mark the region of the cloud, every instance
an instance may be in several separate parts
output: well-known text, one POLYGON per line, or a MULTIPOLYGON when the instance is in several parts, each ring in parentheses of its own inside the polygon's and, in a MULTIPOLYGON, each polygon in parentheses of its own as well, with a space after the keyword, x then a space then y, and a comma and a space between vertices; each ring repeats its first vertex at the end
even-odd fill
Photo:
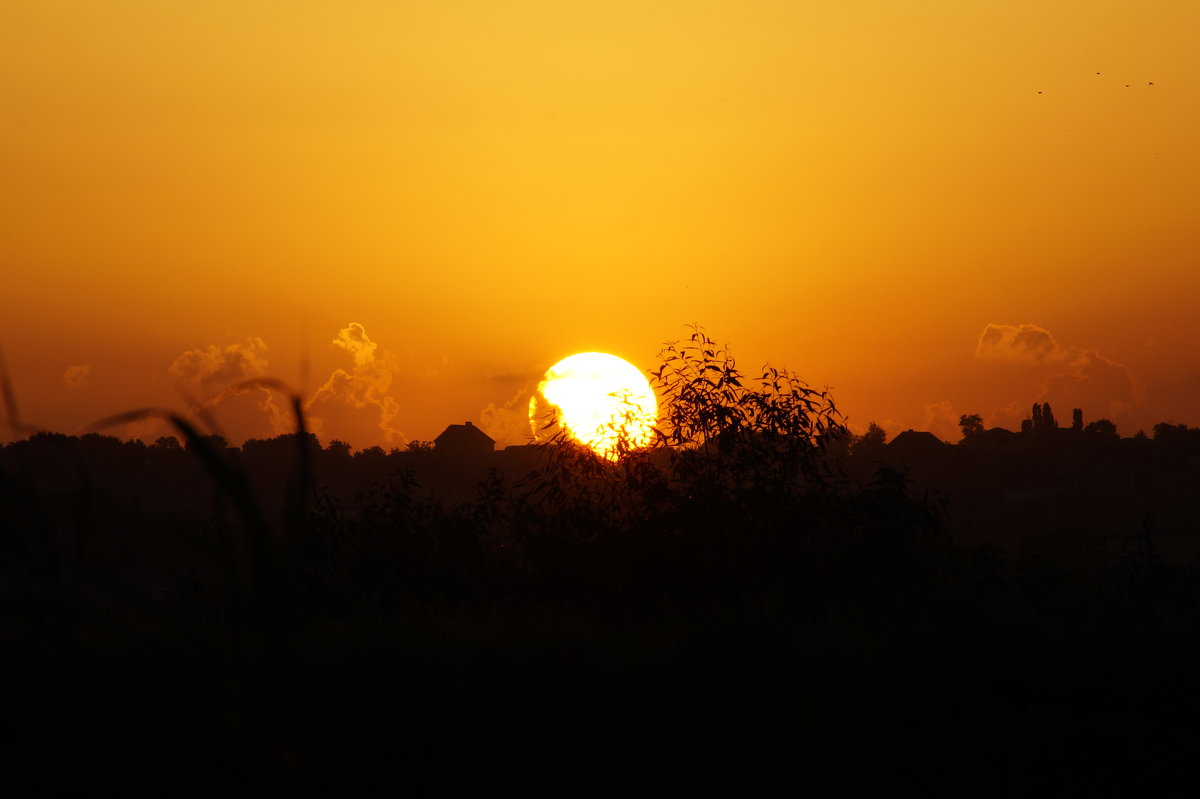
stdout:
POLYGON ((1107 358, 1094 349, 1085 349, 1068 363, 1065 371, 1049 378, 1040 399, 1057 407, 1056 416, 1069 419, 1069 409, 1082 408, 1087 417, 1095 418, 1099 415, 1115 421, 1140 402, 1142 391, 1125 366, 1107 358))
POLYGON ((974 357, 984 360, 1028 364, 1041 364, 1058 361, 1066 357, 1066 353, 1058 344, 1050 331, 1037 325, 1031 324, 1012 325, 988 323, 979 337, 974 357))
POLYGON ((69 365, 63 375, 64 384, 70 389, 76 389, 84 387, 89 383, 92 368, 90 364, 69 365))
POLYGON ((268 372, 267 345, 261 338, 249 336, 244 341, 221 347, 212 344, 205 348, 186 351, 177 358, 168 369, 169 374, 179 380, 196 385, 206 392, 222 388, 231 384, 252 378, 265 376, 268 372))
POLYGON ((529 401, 532 394, 532 381, 524 385, 506 402, 499 407, 493 402, 479 412, 480 428, 496 441, 504 445, 527 444, 533 439, 529 419, 529 401))
POLYGON ((347 328, 341 329, 332 343, 350 353, 357 369, 370 368, 375 364, 378 345, 368 337, 363 326, 352 322, 347 328))
POLYGON ((1020 430, 1022 420, 1030 416, 1032 402, 1012 401, 1005 405, 994 407, 990 413, 985 415, 984 420, 985 427, 999 427, 1014 431, 1020 430))
MULTIPOLYGON (((241 386, 237 384, 269 376, 268 345, 258 336, 248 336, 242 341, 223 346, 213 345, 184 352, 168 367, 168 373, 188 389, 204 396, 199 408, 211 408, 237 397, 254 392, 255 398, 254 405, 267 416, 271 433, 276 435, 292 431, 292 418, 277 400, 275 392, 265 386, 241 386)), ((234 426, 239 429, 237 434, 230 433, 235 439, 264 433, 261 422, 254 413, 245 407, 239 408, 236 400, 232 411, 224 415, 223 422, 228 424, 230 415, 235 417, 234 426)))
POLYGON ((378 344, 369 337, 361 324, 351 323, 339 332, 331 343, 350 354, 354 364, 351 370, 337 368, 305 404, 311 430, 319 436, 327 435, 331 429, 354 426, 353 421, 346 416, 361 416, 364 411, 370 413, 373 422, 382 433, 385 442, 391 444, 404 444, 408 438, 393 424, 399 412, 399 403, 388 393, 396 376, 400 372, 398 361, 391 353, 379 350, 378 344))
POLYGON ((931 432, 944 441, 954 442, 961 438, 961 428, 959 424, 960 414, 948 399, 933 403, 925 403, 924 408, 924 422, 921 429, 931 432))

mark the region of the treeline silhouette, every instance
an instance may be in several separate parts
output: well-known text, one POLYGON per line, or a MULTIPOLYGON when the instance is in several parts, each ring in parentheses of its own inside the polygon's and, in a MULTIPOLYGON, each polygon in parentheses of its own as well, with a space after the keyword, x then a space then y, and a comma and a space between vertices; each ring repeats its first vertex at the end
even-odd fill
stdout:
POLYGON ((1151 523, 1161 531, 1160 544, 1176 560, 1200 555, 1200 536, 1195 535, 1197 518, 1196 495, 1200 473, 1200 429, 1164 422, 1154 426, 1152 438, 1141 432, 1122 439, 1111 422, 1102 418, 1085 424, 1083 409, 1074 409, 1071 427, 1059 427, 1048 404, 1034 404, 1019 433, 999 428, 984 429, 979 414, 964 414, 961 419, 963 436, 956 446, 947 446, 927 433, 902 432, 886 445, 887 432, 873 423, 864 435, 850 439, 845 446, 857 456, 851 472, 864 479, 875 465, 886 463, 901 467, 915 484, 940 493, 950 500, 949 518, 954 529, 969 542, 995 544, 1013 552, 1073 547, 1072 557, 1087 555, 1083 550, 1117 547, 1130 530, 1151 523))
POLYGON ((321 444, 306 431, 234 447, 179 420, 180 436, 148 445, 102 436, 36 435, 0 449, 0 553, 8 788, 47 792, 77 783, 138 793, 210 795, 230 788, 278 793, 356 794, 379 787, 435 795, 477 789, 588 794, 821 788, 947 788, 982 793, 1148 789, 1190 774, 1196 743, 1200 570, 1164 542, 1195 530, 1195 430, 1171 425, 1133 446, 1112 437, 982 440, 941 448, 920 437, 850 436, 829 397, 780 369, 745 375, 727 352, 697 328, 687 341, 667 346, 654 381, 664 404, 660 445, 609 462, 563 439, 470 462, 421 445, 390 452, 321 444), (1060 529, 1040 530, 1047 507, 1106 491, 1128 504, 1111 532, 1080 517, 1060 529), (1030 529, 988 539, 976 520, 991 513, 1030 529), (1114 479, 1080 494, 1072 470, 1087 464, 1087 479, 1114 479), (1086 545, 1046 549, 1036 542, 1065 536, 1086 545), (1157 494, 1139 495, 1143 475, 1152 474, 1157 494))

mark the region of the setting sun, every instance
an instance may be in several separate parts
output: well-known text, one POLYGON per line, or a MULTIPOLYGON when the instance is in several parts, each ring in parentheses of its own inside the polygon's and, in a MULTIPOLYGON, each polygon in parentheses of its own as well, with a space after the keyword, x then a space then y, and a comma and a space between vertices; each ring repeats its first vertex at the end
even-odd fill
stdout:
POLYGON ((569 356, 548 369, 530 403, 530 420, 535 436, 558 424, 573 438, 606 458, 615 459, 622 448, 641 448, 650 444, 657 415, 657 402, 646 378, 638 369, 621 358, 606 353, 588 352, 569 356))

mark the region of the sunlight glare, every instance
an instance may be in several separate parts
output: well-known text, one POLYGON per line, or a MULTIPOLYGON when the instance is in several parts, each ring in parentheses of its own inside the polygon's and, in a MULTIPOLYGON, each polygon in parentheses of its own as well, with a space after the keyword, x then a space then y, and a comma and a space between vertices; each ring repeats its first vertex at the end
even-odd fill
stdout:
POLYGON ((536 436, 544 422, 538 411, 540 398, 548 405, 569 435, 605 458, 615 461, 622 448, 622 438, 629 449, 644 448, 651 443, 657 415, 657 400, 645 376, 635 367, 621 358, 606 353, 588 352, 569 356, 548 369, 530 404, 530 421, 536 436))

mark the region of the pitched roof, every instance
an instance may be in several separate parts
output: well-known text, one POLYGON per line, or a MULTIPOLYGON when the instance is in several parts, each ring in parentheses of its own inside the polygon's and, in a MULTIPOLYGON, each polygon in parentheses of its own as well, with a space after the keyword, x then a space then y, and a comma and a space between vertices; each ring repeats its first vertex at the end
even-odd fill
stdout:
POLYGON ((930 449, 945 446, 945 442, 936 437, 933 433, 926 431, 917 431, 910 429, 899 433, 887 446, 908 449, 930 449))
POLYGON ((493 439, 469 421, 462 424, 451 424, 440 434, 434 440, 436 447, 445 448, 459 448, 464 447, 493 449, 495 443, 493 439))

